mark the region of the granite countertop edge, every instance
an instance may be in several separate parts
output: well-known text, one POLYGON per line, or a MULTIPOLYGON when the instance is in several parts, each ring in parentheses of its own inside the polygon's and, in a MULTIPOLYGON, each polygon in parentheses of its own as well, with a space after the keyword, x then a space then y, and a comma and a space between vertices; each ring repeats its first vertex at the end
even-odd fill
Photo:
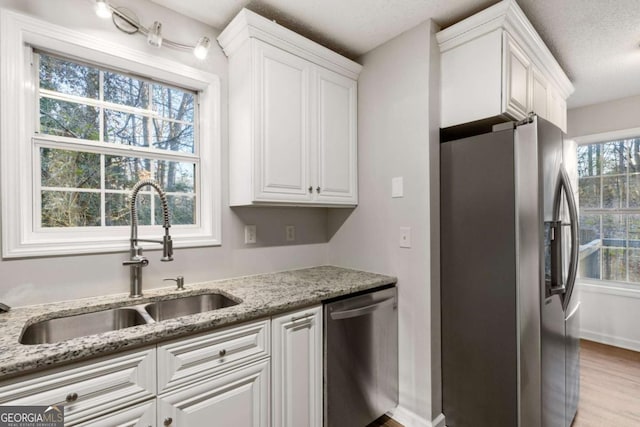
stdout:
POLYGON ((178 291, 175 287, 152 289, 144 292, 144 296, 134 301, 126 294, 111 295, 15 308, 9 312, 0 314, 0 381, 39 370, 148 345, 243 322, 264 318, 320 303, 327 300, 396 283, 396 277, 332 266, 315 267, 205 282, 186 285, 184 291, 178 291), (26 345, 18 343, 23 329, 31 324, 48 319, 195 295, 217 291, 241 303, 237 305, 206 312, 134 327, 71 339, 52 344, 26 345))

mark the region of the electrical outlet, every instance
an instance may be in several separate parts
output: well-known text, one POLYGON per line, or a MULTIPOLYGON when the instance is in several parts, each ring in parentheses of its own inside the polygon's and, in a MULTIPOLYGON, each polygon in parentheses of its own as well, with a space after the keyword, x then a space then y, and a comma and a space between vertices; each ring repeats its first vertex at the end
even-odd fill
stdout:
POLYGON ((400 227, 400 247, 403 248, 411 248, 411 231, 410 227, 400 227))
POLYGON ((257 235, 256 226, 254 225, 245 225, 244 231, 245 237, 245 244, 255 244, 256 242, 256 233, 257 235))
POLYGON ((286 241, 295 241, 296 237, 296 227, 293 225, 289 225, 285 227, 286 241))

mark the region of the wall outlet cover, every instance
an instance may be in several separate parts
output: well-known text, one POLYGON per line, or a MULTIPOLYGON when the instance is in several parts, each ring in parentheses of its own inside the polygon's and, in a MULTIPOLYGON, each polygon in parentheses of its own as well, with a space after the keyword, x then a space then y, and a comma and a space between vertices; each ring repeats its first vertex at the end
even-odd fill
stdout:
POLYGON ((245 225, 244 231, 245 235, 245 244, 255 244, 256 242, 256 236, 257 234, 256 225, 245 225))
POLYGON ((410 227, 400 227, 400 237, 399 246, 402 248, 411 248, 411 231, 410 227))
POLYGON ((399 198, 403 197, 403 177, 396 177, 392 178, 392 198, 399 198))
POLYGON ((286 242, 287 241, 295 241, 296 237, 296 227, 293 225, 289 225, 285 227, 286 242))

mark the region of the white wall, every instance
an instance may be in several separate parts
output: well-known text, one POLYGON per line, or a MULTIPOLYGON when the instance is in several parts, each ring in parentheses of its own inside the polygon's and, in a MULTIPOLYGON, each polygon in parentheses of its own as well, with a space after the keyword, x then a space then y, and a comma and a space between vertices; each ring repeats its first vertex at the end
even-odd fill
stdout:
MULTIPOLYGON (((222 174, 223 178, 222 247, 176 249, 174 262, 160 263, 158 251, 148 252, 150 264, 144 271, 144 288, 165 287, 161 278, 184 275, 186 283, 235 276, 324 264, 327 260, 327 209, 278 208, 256 208, 250 212, 228 208, 227 68, 227 59, 214 41, 208 59, 203 62, 196 60, 190 52, 182 52, 166 48, 156 49, 147 45, 144 36, 129 36, 118 31, 109 20, 102 20, 96 17, 90 0, 0 0, 0 5, 60 25, 82 31, 175 60, 220 75, 222 83, 222 174), (253 247, 243 245, 243 226, 246 221, 257 225, 259 244, 253 247), (297 225, 297 245, 284 245, 284 224, 297 225)), ((124 252, 116 254, 59 257, 0 261, 0 301, 15 306, 117 293, 128 292, 129 269, 121 265, 128 255, 124 252)), ((178 42, 193 44, 203 35, 208 35, 213 41, 219 31, 145 0, 113 0, 113 4, 125 6, 136 13, 145 26, 156 20, 162 21, 164 36, 178 42)))
POLYGON ((640 127, 640 95, 602 103, 568 110, 567 117, 567 133, 569 137, 575 137, 598 134, 606 132, 636 128, 640 127))
POLYGON ((440 414, 439 345, 433 350, 431 342, 433 329, 439 331, 439 324, 432 325, 431 289, 439 289, 439 283, 432 283, 432 273, 437 279, 439 263, 436 252, 432 254, 432 244, 438 247, 437 218, 432 218, 432 208, 440 209, 430 203, 430 196, 438 194, 438 180, 429 180, 432 173, 437 177, 439 172, 431 167, 438 164, 438 116, 436 76, 431 75, 432 60, 439 58, 438 50, 432 46, 435 25, 431 22, 425 22, 366 54, 360 60, 364 67, 358 83, 358 128, 359 206, 345 219, 345 212, 329 212, 329 232, 333 235, 329 243, 329 260, 331 264, 391 274, 398 276, 399 304, 400 398, 399 421, 410 420, 405 425, 430 425, 432 418, 440 414), (404 198, 391 198, 391 177, 404 177, 404 198), (411 249, 399 248, 400 227, 411 227, 411 249), (438 360, 433 361, 436 372, 435 379, 432 374, 432 350, 438 360), (432 385, 434 381, 437 395, 433 396, 436 403, 432 404, 432 385), (431 223, 436 223, 436 234, 432 234, 431 223))
MULTIPOLYGON (((579 283, 578 288, 580 292, 581 306, 581 333, 583 338, 640 351, 640 289, 622 285, 614 286, 590 283, 585 279, 579 283)), ((572 137, 579 137, 640 128, 640 96, 635 96, 569 110, 568 115, 568 134, 572 137)))

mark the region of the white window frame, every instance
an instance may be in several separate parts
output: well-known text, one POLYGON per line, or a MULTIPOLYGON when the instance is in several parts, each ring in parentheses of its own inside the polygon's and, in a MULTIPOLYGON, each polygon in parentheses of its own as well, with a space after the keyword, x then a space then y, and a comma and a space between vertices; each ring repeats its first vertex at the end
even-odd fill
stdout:
MULTIPOLYGON (((640 135, 640 127, 632 128, 581 136, 572 138, 578 145, 585 145, 610 142, 623 139, 636 138, 640 135)), ((612 290, 617 289, 624 293, 635 292, 637 297, 640 297, 640 291, 638 291, 638 282, 615 281, 603 279, 585 278, 581 278, 577 280, 584 287, 592 287, 588 289, 608 289, 612 290)), ((638 208, 632 209, 624 209, 614 210, 616 209, 600 210, 594 209, 588 213, 635 214, 638 208)))
MULTIPOLYGON (((174 240, 174 248, 221 245, 221 171, 220 138, 220 80, 217 75, 84 33, 69 29, 11 11, 2 8, 0 12, 0 130, 0 198, 2 202, 2 253, 4 258, 116 252, 128 250, 129 244, 129 227, 111 227, 99 229, 45 230, 34 225, 35 205, 40 199, 34 195, 40 170, 33 170, 34 148, 33 139, 36 120, 34 104, 38 90, 31 77, 32 47, 72 58, 78 58, 97 64, 108 64, 108 68, 127 70, 135 74, 198 92, 199 108, 200 168, 199 177, 195 177, 199 202, 197 215, 200 220, 198 226, 186 226, 172 227, 170 231, 174 240)), ((141 238, 154 238, 162 234, 161 226, 140 227, 139 234, 141 238)), ((154 244, 148 249, 157 249, 154 244)))

